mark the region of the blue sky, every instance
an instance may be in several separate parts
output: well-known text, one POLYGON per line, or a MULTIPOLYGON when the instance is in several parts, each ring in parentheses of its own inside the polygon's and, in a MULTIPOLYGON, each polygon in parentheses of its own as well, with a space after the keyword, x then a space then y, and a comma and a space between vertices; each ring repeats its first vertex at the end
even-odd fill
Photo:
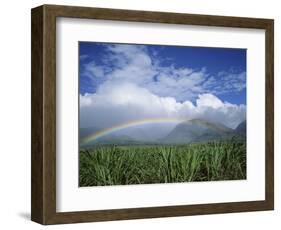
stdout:
POLYGON ((109 43, 79 42, 79 72, 80 94, 80 123, 81 127, 97 126, 106 127, 134 120, 154 118, 167 118, 186 119, 199 118, 222 123, 229 127, 235 128, 240 122, 246 119, 246 49, 189 47, 154 45, 117 44, 109 43))
MULTIPOLYGON (((231 81, 238 75, 244 73, 244 78, 233 82, 233 84, 241 84, 245 85, 246 79, 246 49, 219 48, 197 47, 169 46, 157 45, 132 45, 137 46, 145 47, 146 52, 155 62, 159 62, 158 65, 165 67, 173 66, 176 68, 187 68, 196 71, 204 70, 207 76, 206 80, 211 77, 215 78, 214 84, 206 89, 206 92, 210 91, 216 86, 221 84, 224 80, 221 78, 226 78, 232 75, 231 81)), ((97 89, 106 79, 106 74, 104 75, 104 79, 98 78, 94 72, 90 73, 86 69, 91 63, 95 63, 95 66, 102 67, 108 71, 108 75, 112 71, 114 71, 114 61, 110 62, 108 60, 107 55, 111 55, 107 48, 113 44, 108 43, 80 42, 79 45, 80 61, 79 65, 80 69, 79 73, 80 77, 80 92, 83 96, 86 93, 94 93, 97 89), (92 77, 88 75, 92 73, 92 77)), ((219 97, 222 101, 226 101, 235 104, 246 104, 246 87, 239 87, 236 89, 228 90, 229 85, 223 85, 224 89, 213 93, 213 94, 219 97)), ((157 81, 157 74, 155 72, 154 81, 157 81)), ((194 101, 194 98, 189 98, 193 101, 194 101)))

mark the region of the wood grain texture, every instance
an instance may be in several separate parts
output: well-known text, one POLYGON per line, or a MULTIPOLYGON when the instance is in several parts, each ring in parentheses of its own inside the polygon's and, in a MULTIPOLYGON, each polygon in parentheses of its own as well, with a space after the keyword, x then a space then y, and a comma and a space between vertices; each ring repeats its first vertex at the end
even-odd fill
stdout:
POLYGON ((48 17, 44 6, 32 9, 32 163, 32 199, 31 219, 39 223, 46 224, 56 211, 56 136, 56 65, 55 45, 56 37, 55 28, 56 21, 55 17, 45 19, 48 17))
POLYGON ((133 11, 83 7, 44 5, 32 10, 32 128, 32 195, 31 216, 32 220, 42 224, 57 224, 96 221, 101 221, 164 217, 190 215, 224 213, 265 210, 272 210, 274 206, 274 92, 273 68, 274 62, 273 20, 266 19, 247 18, 201 15, 155 12, 133 11), (56 17, 65 17, 128 21, 137 22, 160 23, 231 27, 264 29, 266 33, 266 108, 266 149, 265 153, 266 161, 266 200, 260 201, 209 204, 157 207, 124 209, 57 213, 56 208, 56 21, 56 17))
POLYGON ((31 50, 32 54, 31 61, 32 66, 31 81, 32 86, 31 87, 31 98, 32 102, 31 109, 31 125, 32 135, 31 142, 32 140, 31 151, 32 151, 31 158, 31 219, 40 223, 43 223, 44 214, 43 213, 43 209, 44 205, 43 200, 43 136, 43 8, 41 7, 32 11, 32 23, 31 27, 32 37, 32 45, 31 50))
POLYGON ((265 72, 266 78, 266 83, 265 87, 266 95, 265 105, 266 109, 266 115, 265 128, 266 132, 265 149, 266 165, 265 169, 266 169, 265 175, 266 181, 266 201, 270 204, 272 209, 274 209, 274 21, 271 21, 266 28, 266 49, 265 56, 266 54, 265 60, 266 74, 265 72))

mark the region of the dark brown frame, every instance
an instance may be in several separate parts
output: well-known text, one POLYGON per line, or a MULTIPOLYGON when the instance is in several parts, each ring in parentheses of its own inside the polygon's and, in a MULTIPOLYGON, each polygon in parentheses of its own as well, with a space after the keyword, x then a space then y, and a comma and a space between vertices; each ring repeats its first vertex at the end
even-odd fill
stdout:
POLYGON ((45 5, 32 9, 32 156, 31 160, 32 166, 31 171, 32 175, 31 198, 31 220, 43 224, 56 224, 82 222, 133 219, 208 214, 266 210, 274 210, 274 72, 274 21, 270 19, 232 17, 201 15, 155 12, 120 10, 110 9, 66 6, 45 5), (266 139, 265 164, 266 172, 265 191, 266 197, 264 201, 258 201, 223 203, 156 207, 93 211, 65 212, 60 213, 56 212, 56 21, 56 17, 64 17, 97 19, 161 23, 230 27, 265 29, 266 33, 265 45, 266 49, 265 63, 266 67, 266 139))

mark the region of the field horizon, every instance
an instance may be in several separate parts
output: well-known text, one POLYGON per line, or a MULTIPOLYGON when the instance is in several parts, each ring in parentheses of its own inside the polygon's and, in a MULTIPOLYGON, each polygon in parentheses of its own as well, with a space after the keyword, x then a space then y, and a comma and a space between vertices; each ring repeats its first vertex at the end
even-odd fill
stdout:
POLYGON ((178 144, 197 143, 209 141, 229 140, 234 137, 240 139, 246 139, 246 120, 240 122, 234 130, 220 123, 215 123, 200 119, 190 119, 179 122, 168 128, 166 126, 166 132, 163 131, 163 123, 159 123, 156 127, 155 124, 151 123, 139 125, 121 125, 108 129, 104 129, 100 130, 96 128, 92 128, 80 129, 80 147, 89 147, 95 145, 109 145, 113 144, 120 145, 147 145, 152 144, 156 145, 167 144, 178 144), (160 136, 158 131, 156 135, 152 133, 159 127, 162 127, 162 133, 160 136))

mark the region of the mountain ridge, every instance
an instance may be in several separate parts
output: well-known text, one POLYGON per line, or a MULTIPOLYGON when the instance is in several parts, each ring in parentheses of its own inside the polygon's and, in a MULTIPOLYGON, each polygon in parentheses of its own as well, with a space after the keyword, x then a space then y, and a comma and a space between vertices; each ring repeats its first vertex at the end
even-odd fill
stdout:
POLYGON ((164 138, 161 141, 165 143, 174 144, 184 144, 196 142, 218 141, 219 140, 228 140, 234 137, 240 137, 239 133, 235 132, 235 130, 228 127, 220 123, 216 123, 207 121, 202 119, 192 119, 183 122, 177 125, 171 133, 170 133, 164 138))
MULTIPOLYGON (((240 140, 245 139, 246 135, 246 121, 240 122, 234 130, 220 123, 216 122, 211 122, 206 120, 200 119, 191 119, 182 122, 178 124, 166 134, 164 134, 162 138, 154 139, 150 138, 150 136, 145 136, 149 132, 143 132, 143 130, 138 128, 135 128, 134 132, 142 131, 139 135, 131 135, 133 134, 132 130, 125 131, 117 133, 107 135, 99 138, 87 144, 88 145, 102 144, 130 145, 153 144, 185 144, 202 142, 215 141, 220 141, 229 140, 235 137, 235 138, 240 140)), ((84 135, 81 135, 81 129, 80 131, 80 137, 84 137, 84 135)), ((84 129, 83 134, 86 133, 84 129)))

